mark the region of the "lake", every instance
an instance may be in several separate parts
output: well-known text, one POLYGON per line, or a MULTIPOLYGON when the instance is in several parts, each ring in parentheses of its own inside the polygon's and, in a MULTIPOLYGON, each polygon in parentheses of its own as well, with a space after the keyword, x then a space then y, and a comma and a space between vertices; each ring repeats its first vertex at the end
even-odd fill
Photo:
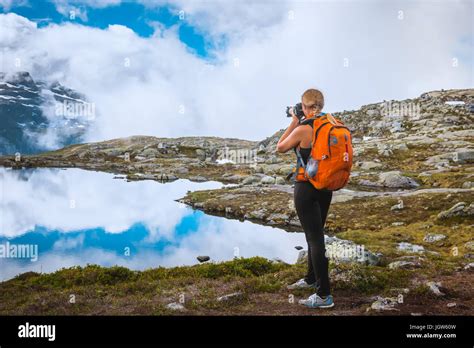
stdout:
POLYGON ((294 247, 298 245, 305 246, 306 242, 303 233, 289 233, 281 229, 208 215, 175 201, 190 191, 221 188, 224 184, 217 182, 193 182, 185 180, 164 183, 148 180, 127 182, 123 177, 116 179, 114 174, 75 169, 56 169, 48 168, 15 170, 0 167, 0 280, 6 280, 26 271, 47 272, 78 265, 97 264, 103 266, 121 265, 134 270, 140 270, 162 266, 167 267, 198 264, 197 255, 209 255, 212 261, 232 260, 236 256, 243 257, 262 256, 270 259, 279 258, 287 262, 295 262, 298 252, 294 247))

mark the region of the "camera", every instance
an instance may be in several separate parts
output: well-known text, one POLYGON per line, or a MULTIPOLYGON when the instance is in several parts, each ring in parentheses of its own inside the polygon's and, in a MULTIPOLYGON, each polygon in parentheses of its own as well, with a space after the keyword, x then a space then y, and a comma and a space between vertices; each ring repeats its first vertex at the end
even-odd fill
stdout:
POLYGON ((286 112, 287 117, 292 117, 290 110, 293 110, 293 114, 301 121, 301 119, 305 117, 302 107, 302 103, 297 103, 294 107, 288 106, 287 105, 286 112))

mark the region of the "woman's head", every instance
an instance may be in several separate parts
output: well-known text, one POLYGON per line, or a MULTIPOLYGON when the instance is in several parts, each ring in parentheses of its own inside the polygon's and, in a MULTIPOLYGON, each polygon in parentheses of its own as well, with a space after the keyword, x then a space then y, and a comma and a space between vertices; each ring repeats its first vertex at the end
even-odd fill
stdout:
POLYGON ((316 89, 308 89, 303 93, 302 98, 302 106, 306 119, 320 113, 324 106, 324 98, 323 93, 316 89))

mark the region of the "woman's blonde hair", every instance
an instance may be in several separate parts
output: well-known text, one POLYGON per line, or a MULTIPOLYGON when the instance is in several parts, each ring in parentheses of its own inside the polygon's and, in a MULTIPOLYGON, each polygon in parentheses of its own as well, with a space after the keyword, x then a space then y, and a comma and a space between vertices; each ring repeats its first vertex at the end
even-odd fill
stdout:
POLYGON ((319 112, 323 109, 324 105, 324 97, 321 91, 320 91, 316 89, 308 89, 303 93, 302 97, 302 101, 307 105, 314 105, 314 106, 319 112))

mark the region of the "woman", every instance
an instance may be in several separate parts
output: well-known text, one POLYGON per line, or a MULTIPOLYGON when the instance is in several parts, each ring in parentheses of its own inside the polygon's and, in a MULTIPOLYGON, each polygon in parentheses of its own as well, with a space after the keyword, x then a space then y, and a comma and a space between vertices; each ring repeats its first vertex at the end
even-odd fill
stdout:
MULTIPOLYGON (((322 191, 317 189, 308 181, 296 181, 294 188, 294 199, 296 211, 305 233, 308 246, 308 268, 307 275, 293 284, 288 286, 288 289, 307 288, 315 288, 316 292, 307 299, 298 302, 310 308, 328 308, 334 306, 333 298, 330 292, 328 269, 328 260, 325 254, 324 226, 332 197, 332 191, 322 191)), ((298 146, 302 157, 305 164, 311 151, 312 133, 312 124, 299 125, 299 120, 292 112, 292 120, 289 126, 281 137, 277 145, 277 151, 283 153, 298 146)), ((302 96, 302 106, 306 119, 315 119, 323 115, 321 111, 324 105, 324 98, 322 93, 315 89, 308 89, 302 96)))

